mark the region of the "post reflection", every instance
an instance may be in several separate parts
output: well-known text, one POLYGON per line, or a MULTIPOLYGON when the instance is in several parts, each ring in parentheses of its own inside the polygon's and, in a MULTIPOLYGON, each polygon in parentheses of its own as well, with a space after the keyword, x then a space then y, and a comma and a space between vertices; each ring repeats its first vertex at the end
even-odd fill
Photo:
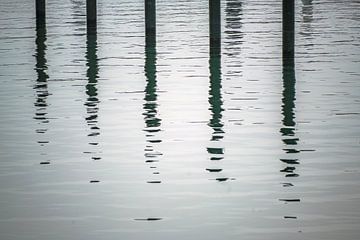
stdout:
MULTIPOLYGON (((143 113, 144 116, 146 137, 147 144, 144 150, 145 152, 145 162, 149 164, 151 169, 155 170, 151 173, 154 175, 160 175, 156 164, 159 160, 163 153, 156 151, 156 146, 163 141, 157 136, 157 133, 161 131, 161 120, 158 116, 157 89, 156 61, 157 60, 156 45, 155 38, 152 36, 146 36, 145 47, 145 64, 144 69, 146 80, 145 94, 143 108, 144 112, 143 113)), ((150 183, 161 183, 161 180, 154 180, 152 179, 147 182, 150 183)))
POLYGON ((222 129, 224 125, 222 121, 223 103, 221 93, 221 58, 220 54, 211 54, 209 59, 210 79, 209 99, 210 107, 211 112, 212 116, 209 122, 209 126, 213 129, 213 132, 211 141, 218 141, 223 138, 224 131, 222 129))
POLYGON ((156 1, 154 0, 145 0, 145 26, 145 36, 146 46, 149 47, 154 47, 156 43, 156 1))
MULTIPOLYGON (((283 96, 282 101, 283 127, 280 131, 283 136, 294 136, 295 126, 295 117, 294 113, 295 103, 295 78, 294 47, 295 42, 294 31, 294 1, 292 0, 291 1, 283 0, 283 50, 282 48, 283 54, 282 58, 283 64, 283 96)), ((290 143, 287 145, 295 145, 296 141, 292 141, 284 140, 285 144, 290 143)))
POLYGON ((220 54, 221 50, 221 4, 220 0, 209 0, 209 36, 210 50, 212 54, 220 54))
MULTIPOLYGON (((224 124, 222 120, 223 104, 221 93, 221 53, 219 52, 220 46, 220 42, 213 42, 210 46, 210 54, 209 65, 210 77, 209 98, 208 100, 210 105, 211 117, 208 124, 211 128, 213 132, 211 138, 209 147, 207 147, 207 152, 209 153, 211 162, 211 167, 205 169, 209 172, 214 173, 222 172, 223 170, 219 162, 221 160, 224 158, 224 148, 222 145, 221 141, 224 137, 225 132, 223 131, 224 124)), ((226 181, 230 178, 218 175, 214 180, 221 181, 226 181)))
MULTIPOLYGON (((43 138, 48 129, 45 124, 49 124, 49 119, 47 116, 47 105, 48 107, 47 98, 49 96, 48 85, 48 81, 49 77, 47 73, 48 66, 47 68, 46 52, 47 48, 46 41, 47 39, 45 22, 41 22, 36 24, 36 37, 35 44, 36 42, 35 57, 36 59, 35 70, 37 74, 37 79, 34 88, 36 92, 36 100, 34 104, 35 108, 35 114, 34 119, 38 121, 39 126, 36 130, 36 134, 41 134, 41 138, 37 142, 42 146, 49 143, 49 141, 43 138)), ((50 162, 47 158, 45 161, 40 162, 40 164, 50 164, 50 162)), ((44 152, 42 155, 46 155, 44 152)))
MULTIPOLYGON (((296 95, 295 86, 296 82, 295 73, 294 51, 295 45, 294 26, 295 28, 294 19, 294 2, 292 1, 283 0, 283 78, 282 107, 282 116, 283 114, 282 125, 280 131, 284 145, 284 157, 279 159, 285 164, 285 167, 279 171, 284 173, 286 178, 296 177, 300 176, 296 172, 296 165, 299 164, 298 157, 299 150, 297 150, 297 146, 299 139, 296 135, 295 105, 296 95)), ((284 198, 278 200, 288 203, 300 202, 300 198, 284 198)), ((291 187, 295 185, 290 180, 283 183, 283 187, 291 187)), ((285 219, 296 219, 296 216, 284 216, 285 219)))
MULTIPOLYGON (((87 135, 90 137, 89 144, 95 146, 99 144, 98 140, 96 138, 100 133, 100 129, 98 126, 98 109, 99 111, 98 105, 99 103, 97 86, 98 82, 98 74, 99 70, 97 52, 97 34, 87 34, 86 58, 87 74, 86 73, 87 79, 86 90, 87 98, 85 104, 87 112, 86 121, 90 129, 90 133, 87 135)), ((92 153, 92 160, 99 160, 102 158, 97 154, 101 153, 98 151, 91 151, 86 153, 92 153)))
POLYGON ((296 159, 296 154, 300 152, 295 148, 298 143, 299 139, 296 135, 295 106, 296 95, 295 88, 295 82, 296 84, 294 65, 294 59, 288 59, 284 58, 283 61, 283 81, 282 104, 282 112, 283 118, 282 122, 283 126, 280 130, 282 136, 282 140, 285 145, 284 151, 286 158, 280 160, 288 165, 280 172, 284 172, 286 177, 296 177, 299 175, 295 173, 295 165, 299 163, 297 157, 296 159))
POLYGON ((282 43, 283 63, 284 63, 288 65, 293 65, 292 61, 294 60, 294 53, 295 31, 294 33, 295 25, 295 0, 283 0, 282 7, 282 16, 283 20, 282 29, 282 37, 283 41, 282 43))

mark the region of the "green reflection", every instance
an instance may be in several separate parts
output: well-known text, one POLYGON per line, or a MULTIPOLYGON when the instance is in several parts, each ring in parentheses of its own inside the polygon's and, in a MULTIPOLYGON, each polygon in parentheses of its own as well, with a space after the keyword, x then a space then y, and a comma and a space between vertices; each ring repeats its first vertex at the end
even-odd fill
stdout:
POLYGON ((221 80, 221 58, 220 54, 215 53, 210 55, 209 63, 210 75, 210 81, 209 98, 208 100, 210 104, 210 108, 212 116, 209 122, 209 126, 213 128, 213 133, 212 140, 218 140, 223 138, 223 134, 224 132, 222 128, 224 125, 222 121, 223 103, 221 93, 221 87, 222 89, 221 80))
POLYGON ((294 114, 296 96, 295 95, 295 83, 296 83, 293 59, 287 60, 289 59, 284 59, 283 72, 283 84, 282 101, 283 127, 281 130, 282 135, 289 136, 294 136, 295 134, 294 132, 296 123, 295 120, 295 112, 294 114))
POLYGON ((145 51, 145 75, 147 83, 145 89, 145 96, 144 98, 145 102, 143 106, 144 110, 144 116, 146 127, 145 131, 150 132, 155 132, 160 131, 161 119, 157 117, 157 90, 156 67, 156 51, 155 42, 154 42, 147 38, 146 42, 145 51))
MULTIPOLYGON (((36 94, 36 99, 34 104, 35 108, 35 114, 34 118, 39 124, 37 129, 35 130, 37 134, 41 134, 37 142, 40 146, 44 146, 50 143, 48 139, 43 139, 45 136, 44 135, 49 129, 42 124, 49 124, 49 119, 47 116, 47 97, 49 96, 48 87, 48 81, 49 77, 47 73, 48 65, 47 67, 46 52, 47 48, 46 41, 47 40, 45 22, 37 22, 36 27, 36 38, 35 42, 36 46, 35 51, 35 60, 36 58, 35 70, 37 74, 37 78, 34 87, 36 94)), ((45 161, 41 161, 40 164, 46 165, 51 163, 47 158, 45 161)), ((49 153, 45 152, 41 152, 41 157, 45 156, 49 153)))
POLYGON ((87 70, 87 74, 86 74, 88 81, 86 85, 86 93, 88 97, 86 102, 85 105, 88 106, 88 112, 93 116, 90 118, 97 118, 97 105, 99 101, 98 96, 97 84, 98 82, 98 72, 99 72, 97 52, 97 37, 96 35, 88 34, 87 37, 87 47, 86 56, 87 64, 86 62, 87 70))
MULTIPOLYGON (((294 51, 295 47, 294 16, 294 1, 283 0, 283 76, 282 108, 282 113, 283 117, 282 122, 283 126, 280 130, 282 136, 282 140, 286 147, 283 150, 286 157, 280 160, 288 165, 279 172, 284 172, 286 177, 296 177, 299 175, 293 172, 296 170, 293 164, 299 164, 298 159, 294 158, 300 152, 296 148, 299 140, 296 136, 295 106, 296 94, 295 86, 296 82, 295 73, 294 51)), ((287 184, 283 186, 293 186, 293 184, 287 184)))
POLYGON ((86 7, 87 25, 87 34, 90 35, 96 35, 97 27, 97 1, 95 0, 86 0, 86 7))
POLYGON ((295 26, 295 0, 283 0, 282 7, 283 10, 282 13, 283 22, 282 26, 283 50, 283 59, 287 59, 286 60, 285 62, 289 65, 294 64, 289 61, 294 60, 294 50, 295 34, 294 30, 295 26))
MULTIPOLYGON (((143 111, 144 109, 143 116, 144 116, 146 137, 147 144, 144 150, 145 162, 149 165, 151 169, 155 169, 158 167, 156 165, 159 161, 163 154, 156 150, 155 146, 163 141, 155 134, 161 131, 160 127, 161 125, 161 120, 158 116, 157 91, 157 72, 156 67, 157 61, 156 44, 154 36, 146 36, 145 45, 145 60, 144 71, 146 79, 145 94, 144 98, 143 111)), ((162 182, 160 180, 156 180, 152 179, 146 182, 152 184, 158 184, 162 182)), ((160 171, 153 171, 152 176, 158 178, 160 175, 160 171)))
POLYGON ((210 49, 211 53, 218 54, 220 53, 221 49, 221 7, 220 0, 209 0, 209 27, 210 49))
MULTIPOLYGON (((97 86, 99 77, 98 75, 99 69, 97 53, 97 35, 88 32, 87 37, 86 54, 86 58, 87 74, 86 72, 87 79, 86 90, 87 98, 85 104, 87 112, 86 121, 90 128, 91 132, 87 135, 91 138, 89 138, 89 145, 95 146, 99 145, 97 141, 92 138, 100 135, 100 129, 97 125, 98 121, 98 103, 99 103, 97 86)), ((97 157, 96 152, 91 151, 87 153, 96 154, 92 156, 92 160, 99 160, 102 158, 98 156, 97 157)))
POLYGON ((36 25, 36 38, 35 42, 36 44, 35 55, 36 61, 35 68, 37 75, 37 79, 34 88, 36 91, 36 101, 34 104, 37 109, 35 119, 46 121, 45 115, 46 115, 47 97, 49 95, 48 90, 48 81, 49 77, 47 73, 47 68, 46 51, 47 47, 46 42, 47 39, 46 34, 46 29, 45 25, 36 25))
MULTIPOLYGON (((220 141, 224 136, 222 117, 223 107, 222 108, 223 103, 221 93, 221 25, 221 7, 220 0, 209 0, 209 20, 210 42, 209 49, 210 55, 209 62, 210 82, 209 93, 209 97, 208 101, 210 105, 209 109, 211 112, 211 117, 208 124, 213 130, 211 141, 220 141)), ((209 160, 223 160, 224 148, 216 146, 211 147, 207 147, 207 152, 211 155, 209 160)))
MULTIPOLYGON (((223 103, 221 92, 222 85, 221 84, 221 63, 220 42, 210 42, 210 50, 209 67, 210 77, 209 96, 208 101, 210 105, 209 109, 211 112, 211 117, 208 124, 212 129, 213 131, 210 142, 212 142, 211 147, 207 147, 206 149, 210 156, 211 162, 216 162, 222 160, 224 157, 224 149, 222 146, 218 146, 223 138, 225 133, 223 129, 224 125, 222 121, 223 103)), ((213 173, 222 173, 223 169, 218 166, 206 167, 206 171, 213 173)), ((218 177, 211 180, 224 181, 230 180, 229 178, 223 177, 218 177)))
POLYGON ((156 0, 145 0, 145 25, 146 45, 147 47, 151 47, 155 46, 156 42, 156 0))
POLYGON ((295 34, 294 30, 295 26, 294 21, 294 0, 283 0, 283 36, 282 34, 283 42, 283 95, 282 102, 283 126, 284 126, 281 130, 281 134, 288 136, 293 136, 295 127, 295 116, 294 112, 295 104, 295 69, 294 56, 295 34))
POLYGON ((37 27, 41 27, 45 28, 46 22, 46 4, 45 0, 37 0, 35 1, 36 15, 36 25, 37 27))

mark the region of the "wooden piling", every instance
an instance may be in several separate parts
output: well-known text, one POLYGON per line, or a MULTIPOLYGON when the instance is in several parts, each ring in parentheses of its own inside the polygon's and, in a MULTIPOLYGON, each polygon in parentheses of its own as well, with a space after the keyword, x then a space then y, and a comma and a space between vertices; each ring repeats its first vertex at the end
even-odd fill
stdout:
POLYGON ((221 46, 221 7, 220 0, 209 0, 209 17, 210 47, 210 51, 214 53, 215 52, 220 52, 221 46))
MULTIPOLYGON (((296 81, 295 76, 295 63, 294 59, 295 55, 295 5, 294 0, 283 0, 283 17, 282 32, 283 50, 282 54, 283 68, 283 97, 282 102, 283 126, 280 130, 283 136, 295 136, 295 111, 294 113, 295 105, 295 85, 296 81)), ((288 138, 285 139, 289 140, 288 138)))
POLYGON ((145 32, 147 45, 151 45, 155 44, 156 40, 156 0, 145 0, 145 32))
POLYGON ((86 3, 87 21, 87 29, 88 33, 94 33, 96 32, 97 24, 97 5, 96 0, 87 0, 86 3))
POLYGON ((36 0, 35 4, 36 12, 36 23, 37 27, 44 26, 46 21, 45 22, 46 16, 46 4, 45 0, 36 0))
POLYGON ((295 5, 294 0, 283 0, 282 6, 283 16, 283 21, 282 28, 283 36, 282 34, 283 40, 283 61, 293 65, 293 63, 291 63, 291 60, 294 61, 295 37, 295 30, 294 32, 295 24, 295 5))

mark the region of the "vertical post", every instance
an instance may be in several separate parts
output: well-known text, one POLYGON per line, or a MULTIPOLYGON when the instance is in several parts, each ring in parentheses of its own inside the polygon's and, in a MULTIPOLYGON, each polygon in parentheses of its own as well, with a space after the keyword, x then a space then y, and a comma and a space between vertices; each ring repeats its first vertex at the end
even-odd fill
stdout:
POLYGON ((155 44, 156 40, 156 0, 145 0, 145 29, 146 41, 148 46, 155 44))
POLYGON ((35 6, 36 8, 36 23, 37 27, 43 26, 45 25, 46 13, 46 5, 45 0, 36 0, 35 6))
POLYGON ((88 33, 94 33, 96 32, 97 24, 97 5, 96 0, 86 0, 86 4, 87 20, 87 29, 88 33))
MULTIPOLYGON (((296 81, 295 74, 295 63, 294 59, 295 55, 294 53, 295 37, 294 26, 295 28, 294 6, 295 8, 294 0, 283 0, 283 36, 282 34, 283 42, 283 52, 282 56, 283 64, 283 100, 282 113, 284 117, 283 122, 284 127, 281 129, 281 133, 285 136, 294 136, 295 126, 295 111, 294 113, 295 105, 295 85, 296 81)), ((290 140, 286 140, 289 142, 290 140)))
POLYGON ((215 53, 220 53, 221 45, 221 7, 220 0, 209 0, 209 21, 210 41, 210 52, 215 53))
POLYGON ((283 0, 283 4, 282 8, 283 12, 283 23, 282 27, 283 33, 283 61, 284 61, 289 64, 293 65, 294 57, 295 34, 294 30, 295 26, 295 5, 294 0, 283 0))

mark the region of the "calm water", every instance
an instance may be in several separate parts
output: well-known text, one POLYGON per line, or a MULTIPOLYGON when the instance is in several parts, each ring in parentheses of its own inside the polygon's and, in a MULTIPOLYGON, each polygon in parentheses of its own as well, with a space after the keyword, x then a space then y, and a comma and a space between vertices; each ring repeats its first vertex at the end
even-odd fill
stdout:
POLYGON ((47 1, 47 31, 35 28, 34 1, 16 0, 0 0, 0 113, 0 239, 5 240, 37 240, 189 239, 241 239, 248 240, 281 239, 354 240, 360 235, 360 5, 358 0, 296 1, 296 49, 295 68, 282 69, 281 1, 271 0, 222 0, 222 41, 221 58, 209 54, 207 0, 157 0, 157 47, 145 49, 143 0, 99 0, 98 37, 86 35, 85 4, 82 0, 47 1))

